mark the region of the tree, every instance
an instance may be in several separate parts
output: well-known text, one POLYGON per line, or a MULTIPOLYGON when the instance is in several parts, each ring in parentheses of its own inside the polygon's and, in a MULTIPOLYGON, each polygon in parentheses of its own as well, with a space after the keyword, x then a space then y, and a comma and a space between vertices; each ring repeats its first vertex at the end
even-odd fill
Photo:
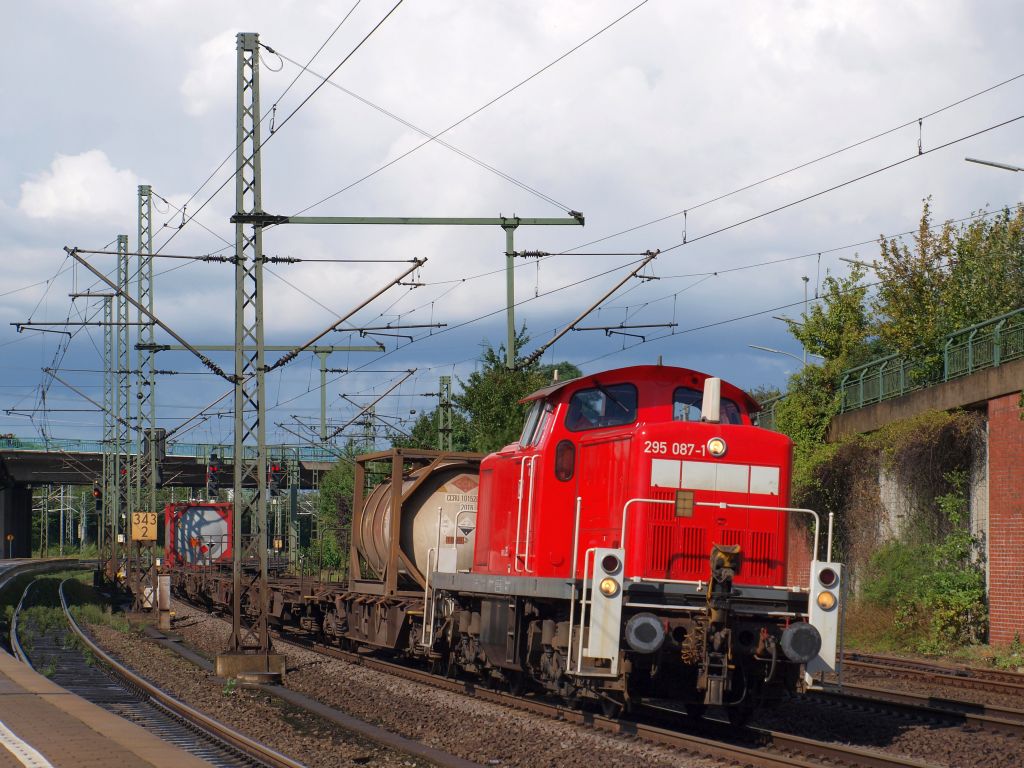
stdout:
POLYGON ((775 410, 775 427, 795 440, 795 483, 799 494, 808 477, 808 468, 824 441, 831 419, 839 410, 838 384, 842 371, 860 363, 871 356, 870 324, 865 303, 867 286, 862 282, 866 269, 855 263, 846 277, 827 276, 823 283, 822 299, 803 318, 803 323, 790 323, 789 331, 808 351, 822 357, 822 363, 807 365, 789 378, 786 398, 778 403, 775 410))
MULTIPOLYGON (((396 434, 391 435, 391 442, 393 446, 426 449, 437 449, 439 440, 438 409, 420 413, 408 436, 396 434)), ((456 451, 470 451, 470 426, 465 416, 453 409, 452 418, 452 448, 456 451)))
POLYGON ((459 380, 463 391, 453 398, 455 404, 465 415, 468 422, 468 443, 471 451, 491 452, 518 439, 527 408, 518 401, 534 391, 550 384, 553 371, 557 368, 561 381, 582 375, 577 367, 567 362, 542 366, 518 356, 518 352, 530 341, 524 326, 515 337, 517 366, 513 369, 506 368, 504 345, 495 349, 488 344, 482 353, 480 370, 472 372, 466 381, 459 380))
POLYGON ((950 273, 942 304, 950 331, 976 324, 1024 306, 1024 205, 1018 205, 1015 209, 1005 208, 993 218, 979 216, 959 229, 948 258, 950 273))
POLYGON ((790 323, 789 331, 807 351, 824 358, 823 366, 831 374, 836 374, 861 362, 870 347, 868 343, 871 331, 865 300, 868 288, 862 281, 866 273, 865 268, 855 262, 846 277, 837 278, 829 275, 824 279, 821 302, 814 305, 804 317, 802 323, 790 323))
POLYGON ((917 234, 913 237, 914 248, 910 247, 901 239, 880 240, 881 257, 876 267, 879 285, 872 307, 877 314, 875 330, 885 348, 907 357, 921 357, 938 348, 940 339, 952 330, 951 321, 943 306, 949 275, 945 268, 947 259, 953 250, 955 230, 949 222, 937 234, 931 226, 930 197, 924 201, 922 214, 917 234))
POLYGON ((746 391, 761 407, 766 402, 780 397, 783 393, 777 386, 768 384, 760 384, 746 391))
POLYGON ((344 449, 342 457, 320 478, 315 515, 319 541, 313 543, 302 552, 307 564, 315 564, 328 569, 342 569, 347 563, 352 517, 352 503, 355 487, 355 471, 354 456, 359 453, 354 442, 350 440, 344 449))

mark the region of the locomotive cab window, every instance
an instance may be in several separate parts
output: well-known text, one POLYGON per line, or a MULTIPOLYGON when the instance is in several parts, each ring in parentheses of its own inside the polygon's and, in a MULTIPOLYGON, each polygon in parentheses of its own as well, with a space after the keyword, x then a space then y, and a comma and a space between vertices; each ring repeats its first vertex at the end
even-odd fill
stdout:
POLYGON ((543 432, 552 408, 550 404, 543 400, 538 400, 533 402, 527 414, 526 420, 519 441, 519 446, 525 448, 537 444, 543 432))
POLYGON ((629 382, 605 386, 600 384, 592 388, 578 391, 571 397, 565 421, 565 427, 571 431, 578 431, 629 424, 637 419, 637 388, 629 382))
MULTIPOLYGON (((703 416, 702 409, 703 395, 701 391, 685 387, 677 387, 673 394, 673 421, 700 421, 703 416)), ((719 419, 721 423, 734 424, 743 424, 740 410, 736 403, 723 397, 721 399, 719 419)))

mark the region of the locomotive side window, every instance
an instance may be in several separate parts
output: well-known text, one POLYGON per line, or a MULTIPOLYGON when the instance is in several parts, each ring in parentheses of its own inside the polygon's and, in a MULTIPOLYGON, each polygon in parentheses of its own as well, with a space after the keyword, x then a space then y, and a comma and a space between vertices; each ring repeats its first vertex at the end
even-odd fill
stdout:
POLYGON ((530 406, 519 442, 520 447, 528 447, 536 444, 542 434, 549 415, 552 409, 546 401, 538 400, 530 406))
POLYGON ((637 417, 637 389, 633 384, 623 383, 606 386, 602 385, 576 392, 570 400, 565 422, 565 427, 571 431, 579 431, 633 423, 637 417))
MULTIPOLYGON (((703 415, 701 409, 703 398, 703 394, 697 390, 685 387, 678 387, 673 394, 673 421, 700 421, 703 415)), ((719 418, 722 423, 735 424, 742 424, 742 419, 739 407, 731 400, 722 397, 719 418)))

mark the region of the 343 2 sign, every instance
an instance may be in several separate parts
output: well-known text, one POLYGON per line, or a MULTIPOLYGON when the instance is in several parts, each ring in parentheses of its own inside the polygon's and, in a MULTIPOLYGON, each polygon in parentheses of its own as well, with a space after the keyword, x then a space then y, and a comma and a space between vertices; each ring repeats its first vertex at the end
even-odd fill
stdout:
POLYGON ((157 538, 157 512, 133 512, 131 516, 131 537, 133 541, 155 541, 157 538))

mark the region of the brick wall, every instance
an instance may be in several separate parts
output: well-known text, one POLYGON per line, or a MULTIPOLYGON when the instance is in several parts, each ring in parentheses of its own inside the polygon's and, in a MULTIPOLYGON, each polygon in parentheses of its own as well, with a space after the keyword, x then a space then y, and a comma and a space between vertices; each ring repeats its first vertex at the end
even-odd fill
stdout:
POLYGON ((807 586, 809 581, 812 539, 805 526, 797 522, 797 514, 793 513, 790 517, 788 528, 786 585, 807 586))
POLYGON ((991 643, 1009 643, 1018 631, 1024 640, 1024 421, 1020 420, 1019 392, 988 401, 989 519, 989 583, 990 639, 991 643))

